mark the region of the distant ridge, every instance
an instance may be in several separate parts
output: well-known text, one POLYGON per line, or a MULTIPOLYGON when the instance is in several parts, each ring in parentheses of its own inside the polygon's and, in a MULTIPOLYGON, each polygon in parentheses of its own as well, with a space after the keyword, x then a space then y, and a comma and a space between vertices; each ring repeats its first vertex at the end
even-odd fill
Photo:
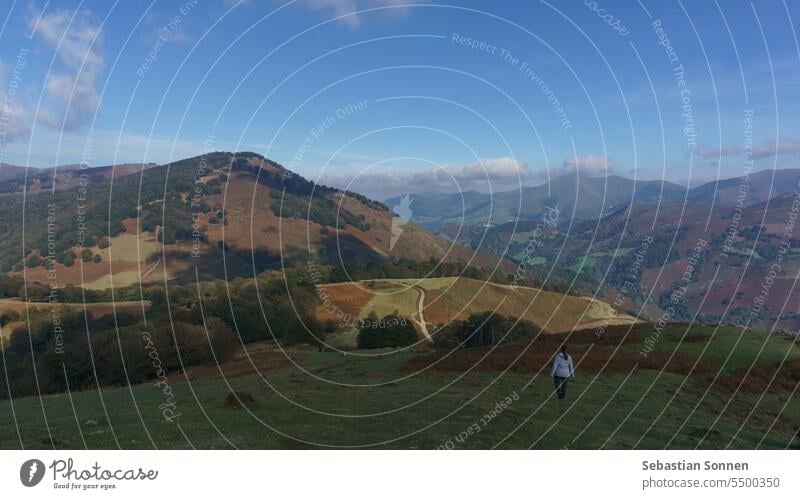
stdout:
MULTIPOLYGON (((557 207, 560 213, 559 224, 567 224, 572 220, 598 219, 630 204, 680 200, 698 201, 724 205, 737 204, 742 184, 747 191, 744 201, 748 206, 797 189, 800 169, 762 170, 749 175, 708 182, 692 189, 669 181, 653 180, 635 180, 617 175, 598 177, 573 173, 554 178, 550 183, 491 195, 477 192, 466 192, 462 194, 411 193, 414 209, 412 221, 433 232, 453 233, 453 226, 495 226, 514 221, 534 221, 541 216, 545 207, 557 207)), ((399 203, 399 196, 386 200, 389 207, 399 203)))

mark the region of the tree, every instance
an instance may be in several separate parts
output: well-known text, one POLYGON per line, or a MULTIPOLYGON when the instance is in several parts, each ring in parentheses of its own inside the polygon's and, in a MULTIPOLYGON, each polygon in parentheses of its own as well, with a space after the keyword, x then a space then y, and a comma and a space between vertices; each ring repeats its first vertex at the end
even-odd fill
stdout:
POLYGON ((403 317, 399 317, 396 313, 388 315, 379 320, 376 313, 372 312, 362 324, 358 337, 358 344, 359 348, 381 348, 390 347, 394 348, 412 345, 418 341, 417 333, 412 324, 403 317))
POLYGON ((29 268, 33 268, 38 266, 41 265, 41 264, 43 260, 36 254, 32 254, 28 259, 26 262, 26 266, 29 268))
POLYGON ((532 322, 511 317, 507 317, 491 312, 471 314, 467 321, 451 321, 447 325, 439 327, 433 336, 435 346, 451 349, 461 346, 468 348, 473 347, 490 346, 501 341, 508 342, 523 340, 528 341, 540 333, 540 329, 532 322))

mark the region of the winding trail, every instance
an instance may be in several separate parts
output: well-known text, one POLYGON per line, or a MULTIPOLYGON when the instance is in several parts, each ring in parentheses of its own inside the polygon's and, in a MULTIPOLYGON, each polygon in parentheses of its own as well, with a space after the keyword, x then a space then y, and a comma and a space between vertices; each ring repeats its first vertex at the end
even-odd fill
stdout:
POLYGON ((418 319, 411 319, 418 324, 423 334, 427 341, 432 343, 433 339, 428 330, 424 318, 424 303, 426 295, 423 287, 416 285, 411 286, 416 289, 420 293, 418 304, 418 311, 417 313, 418 319))

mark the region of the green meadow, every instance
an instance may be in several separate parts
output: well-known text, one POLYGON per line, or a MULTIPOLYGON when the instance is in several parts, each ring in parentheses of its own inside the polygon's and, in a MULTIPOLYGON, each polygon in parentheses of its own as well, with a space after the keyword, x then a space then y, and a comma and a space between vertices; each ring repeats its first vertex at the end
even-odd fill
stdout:
POLYGON ((569 385, 566 400, 555 399, 547 365, 522 369, 508 352, 526 351, 525 355, 563 340, 567 335, 550 335, 540 348, 540 342, 444 352, 425 349, 360 351, 356 355, 298 347, 287 351, 297 362, 279 366, 257 366, 262 374, 196 379, 175 371, 168 376, 177 417, 170 423, 161 414, 166 394, 153 382, 132 386, 93 388, 71 393, 0 401, 0 448, 48 449, 117 448, 133 449, 236 448, 278 449, 348 447, 433 449, 437 448, 654 449, 781 449, 798 447, 797 428, 800 424, 800 400, 797 396, 799 349, 791 338, 752 332, 741 335, 739 329, 672 324, 659 332, 653 354, 665 366, 660 369, 634 361, 654 327, 647 324, 613 331, 613 337, 593 344, 574 335, 568 340, 577 360, 577 380, 569 385), (465 369, 456 368, 466 355, 470 356, 465 369))

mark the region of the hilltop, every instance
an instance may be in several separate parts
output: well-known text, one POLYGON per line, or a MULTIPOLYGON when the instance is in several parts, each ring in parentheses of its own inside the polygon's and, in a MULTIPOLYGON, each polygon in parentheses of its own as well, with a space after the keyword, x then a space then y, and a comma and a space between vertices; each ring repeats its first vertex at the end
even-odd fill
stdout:
POLYGON ((318 185, 257 154, 216 152, 163 165, 122 165, 110 167, 37 172, 29 190, 20 193, 19 175, 0 184, 0 190, 8 193, 0 198, 0 226, 6 235, 0 243, 0 271, 30 281, 46 282, 53 277, 60 285, 80 285, 95 290, 123 286, 137 282, 154 283, 166 280, 195 281, 195 267, 201 279, 244 276, 275 268, 303 265, 310 261, 348 266, 374 262, 446 260, 461 261, 492 268, 500 262, 498 258, 450 243, 411 224, 404 224, 395 245, 390 245, 394 215, 384 205, 354 193, 318 185), (48 260, 56 261, 52 272, 48 274, 48 260))
POLYGON ((320 285, 321 301, 316 310, 317 319, 321 322, 330 320, 337 324, 337 334, 327 341, 342 348, 354 348, 358 322, 367 319, 371 313, 380 318, 393 313, 407 318, 415 325, 420 339, 435 342, 440 331, 455 321, 465 321, 475 314, 491 313, 498 316, 517 318, 528 322, 546 334, 562 333, 580 329, 597 328, 613 325, 628 325, 638 322, 635 318, 614 309, 606 303, 588 297, 568 295, 530 287, 495 283, 462 277, 443 277, 414 279, 382 279, 320 285))

